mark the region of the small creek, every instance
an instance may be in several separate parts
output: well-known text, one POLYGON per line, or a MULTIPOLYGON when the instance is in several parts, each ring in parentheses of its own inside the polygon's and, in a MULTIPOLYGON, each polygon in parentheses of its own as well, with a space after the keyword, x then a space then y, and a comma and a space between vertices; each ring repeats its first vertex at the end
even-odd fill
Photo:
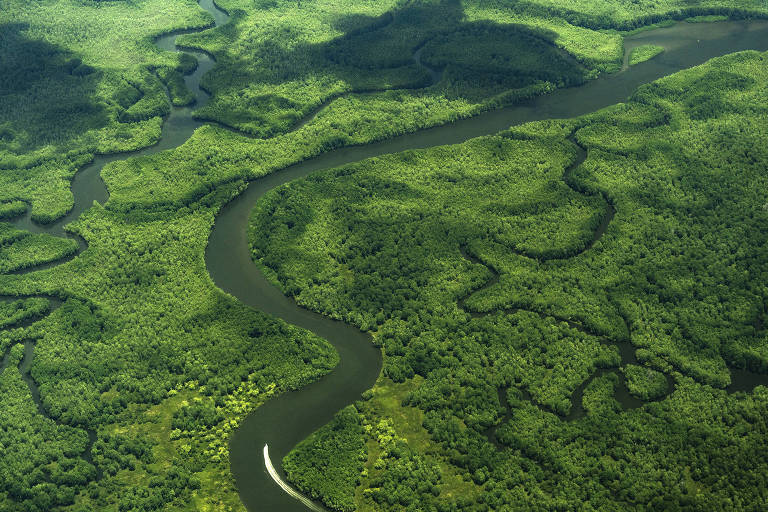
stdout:
MULTIPOLYGON (((664 45, 666 52, 652 60, 576 88, 559 90, 514 107, 487 112, 472 118, 363 146, 342 148, 253 181, 246 190, 219 213, 206 250, 206 263, 212 279, 222 289, 249 305, 313 332, 329 341, 339 353, 341 362, 330 374, 298 391, 283 394, 269 401, 247 417, 230 441, 231 467, 243 502, 249 510, 305 510, 305 506, 286 494, 268 475, 262 453, 264 445, 268 443, 279 474, 281 460, 295 444, 329 421, 338 410, 359 398, 361 392, 372 387, 381 370, 381 354, 372 344, 370 336, 353 327, 299 307, 268 281, 251 261, 247 237, 247 225, 250 212, 258 199, 273 188, 311 173, 383 154, 460 142, 478 136, 492 134, 516 124, 543 119, 575 117, 624 100, 637 86, 724 54, 747 49, 768 50, 768 22, 731 21, 712 24, 678 24, 672 27, 642 33, 627 39, 626 49, 649 43, 664 45)), ((110 196, 99 174, 106 163, 175 148, 184 143, 203 122, 193 118, 192 112, 207 102, 209 97, 199 86, 201 77, 216 64, 208 54, 184 49, 198 60, 198 68, 184 80, 198 101, 191 107, 173 108, 163 126, 161 139, 155 146, 134 152, 96 157, 93 162, 78 172, 72 183, 74 206, 69 213, 54 223, 43 225, 32 222, 29 213, 14 220, 16 226, 30 231, 78 239, 79 253, 86 249, 84 240, 65 231, 64 227, 97 201, 104 204, 110 196)), ((25 343, 25 356, 19 366, 41 413, 45 415, 36 385, 29 372, 34 356, 34 341, 25 343)), ((740 390, 750 390, 759 380, 753 374, 733 372, 734 386, 740 390)), ((216 27, 227 22, 228 16, 209 0, 200 0, 200 6, 214 15, 216 27)), ((176 33, 159 37, 156 45, 170 51, 182 51, 175 46, 176 33)), ((634 351, 619 344, 623 364, 632 361, 634 351)), ((35 271, 61 264, 59 261, 25 270, 35 271)), ((440 71, 428 70, 434 82, 441 79, 440 71)), ((0 364, 0 372, 6 367, 10 351, 0 364)), ((413 57, 420 65, 420 49, 413 57)), ((88 432, 92 444, 96 433, 88 432)), ((90 461, 89 451, 82 456, 90 461)))
MULTIPOLYGON (((70 187, 74 198, 73 208, 64 216, 49 224, 42 224, 32 221, 31 210, 11 221, 14 226, 35 233, 44 233, 54 236, 75 239, 78 244, 77 253, 65 258, 12 272, 18 274, 40 271, 60 265, 74 258, 88 248, 85 239, 65 230, 65 226, 76 219, 96 201, 103 205, 110 197, 101 176, 101 171, 106 164, 137 156, 148 155, 175 148, 184 143, 203 122, 193 118, 193 107, 203 106, 209 100, 209 95, 199 88, 200 78, 215 65, 214 60, 204 52, 184 50, 198 60, 197 68, 190 74, 184 77, 186 85, 195 94, 196 104, 185 107, 172 107, 170 115, 165 118, 159 142, 153 146, 136 151, 106 155, 97 155, 92 162, 81 169, 74 178, 70 187)), ((24 341, 24 356, 18 367, 22 377, 28 388, 40 414, 49 417, 41 399, 39 389, 31 373, 36 340, 29 339, 24 341)), ((160 48, 171 51, 178 51, 175 46, 176 37, 183 33, 198 32, 195 30, 176 32, 159 37, 155 42, 160 48)), ((214 6, 212 0, 200 0, 200 6, 213 14, 216 26, 226 22, 228 16, 214 6)), ((2 296, 0 302, 32 297, 45 297, 49 303, 49 313, 61 306, 62 300, 57 297, 37 295, 21 296, 2 296)), ((92 464, 91 448, 97 437, 96 431, 85 428, 90 441, 82 458, 92 464)), ((10 346, 0 364, 0 374, 5 370, 10 358, 10 346)), ((8 328, 25 327, 41 318, 37 317, 21 322, 8 328)), ((97 467, 97 477, 101 477, 101 473, 97 467)))
MULTIPOLYGON (((720 55, 746 49, 768 50, 768 22, 720 22, 715 30, 701 24, 680 23, 672 27, 647 32, 628 39, 627 51, 637 44, 659 43, 667 46, 667 51, 654 59, 572 89, 562 89, 514 107, 487 112, 472 118, 363 146, 348 147, 332 151, 251 182, 246 190, 219 213, 206 250, 207 267, 216 285, 245 303, 311 331, 328 340, 339 352, 342 361, 331 373, 301 390, 280 395, 261 406, 244 420, 230 441, 230 461, 242 501, 249 510, 306 510, 305 506, 285 493, 268 475, 262 452, 267 443, 277 471, 281 473, 280 460, 300 441, 329 421, 337 411, 359 398, 362 392, 372 387, 379 374, 381 366, 380 353, 371 345, 369 336, 355 328, 301 308, 269 282, 252 261, 247 236, 249 214, 260 197, 273 188, 315 172, 389 153, 463 142, 474 137, 496 133, 513 125, 543 119, 576 117, 625 100, 636 87, 720 55)), ((634 361, 634 348, 619 344, 623 364, 634 361)), ((620 387, 616 396, 626 404, 639 405, 628 393, 625 401, 620 387)), ((613 216, 610 212, 595 239, 599 238, 613 216)), ((583 409, 578 403, 573 408, 573 420, 583 409)), ((573 393, 579 398, 583 389, 573 393)))

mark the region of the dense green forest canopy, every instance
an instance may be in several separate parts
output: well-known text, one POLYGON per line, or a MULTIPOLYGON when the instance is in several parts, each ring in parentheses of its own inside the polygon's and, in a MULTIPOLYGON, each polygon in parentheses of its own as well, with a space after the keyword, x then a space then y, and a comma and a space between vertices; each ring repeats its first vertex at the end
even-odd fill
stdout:
MULTIPOLYGON (((765 388, 737 396, 722 391, 736 368, 765 372, 763 263, 765 136, 765 56, 747 52, 643 88, 628 104, 581 119, 530 125, 452 148, 405 153, 339 169, 277 191, 255 210, 252 230, 272 229, 253 249, 275 280, 303 304, 374 331, 385 352, 385 378, 360 402, 300 446, 285 463, 297 485, 338 509, 483 509, 539 503, 554 508, 580 503, 746 509, 764 501, 765 388), (615 401, 623 378, 631 394, 654 403, 627 412, 615 401), (637 350, 639 364, 621 366, 615 344, 629 341, 637 350), (584 420, 562 420, 582 384, 584 420), (587 250, 611 203, 618 212, 602 239, 587 250), (332 480, 320 477, 315 459, 336 457, 332 480), (590 158, 561 179, 578 160, 581 146, 590 158), (331 203, 325 193, 349 199, 331 203)), ((762 1, 700 2, 595 2, 220 0, 233 19, 223 27, 181 37, 184 44, 209 51, 219 63, 202 81, 214 98, 197 115, 212 122, 175 150, 110 164, 102 173, 111 197, 70 226, 88 245, 80 254, 76 240, 0 226, 0 340, 0 511, 241 510, 228 465, 228 438, 247 414, 273 395, 302 387, 330 371, 339 359, 327 341, 249 308, 215 288, 205 267, 204 250, 217 212, 253 179, 338 147, 363 144, 455 120, 620 69, 623 29, 695 15, 762 16, 768 11, 762 1)), ((191 0, 0 0, 0 219, 12 219, 28 211, 41 223, 58 219, 72 207, 71 180, 94 155, 133 150, 155 144, 171 107, 192 101, 181 77, 196 66, 188 56, 159 50, 154 42, 161 33, 212 26, 212 18, 191 0)))
MULTIPOLYGON (((370 2, 290 1, 223 0, 220 5, 234 16, 230 23, 218 29, 182 37, 183 44, 207 50, 218 59, 219 66, 203 80, 215 98, 197 115, 264 137, 287 131, 320 106, 339 98, 328 114, 363 131, 376 120, 392 116, 393 99, 402 104, 397 117, 416 117, 420 127, 466 116, 563 85, 571 85, 604 70, 617 70, 621 63, 621 35, 600 29, 625 29, 656 21, 697 15, 764 16, 768 10, 760 0, 737 0, 724 6, 711 2, 672 1, 634 4, 630 10, 620 2, 577 2, 565 5, 546 2, 508 2, 436 0, 370 2), (446 69, 439 83, 430 87, 429 73, 413 61, 414 52, 427 43, 422 62, 446 69), (509 65, 519 60, 519 51, 529 52, 527 72, 509 81, 509 65), (489 56, 485 39, 507 41, 489 56), (399 89, 399 95, 371 92, 399 89), (522 37, 525 44, 513 44, 522 37)), ((0 168, 18 171, 4 174, 3 196, 31 203, 34 217, 47 222, 64 214, 71 203, 66 186, 74 174, 93 154, 132 150, 155 143, 160 135, 161 118, 170 111, 164 85, 168 86, 176 106, 192 100, 180 77, 195 64, 178 54, 159 51, 152 41, 159 34, 177 29, 209 26, 213 20, 191 0, 157 1, 3 0, 0 4, 0 138, 0 168)))
MULTIPOLYGON (((356 506, 381 510, 523 509, 581 503, 592 508, 626 506, 760 509, 765 448, 767 388, 733 396, 723 390, 739 368, 768 374, 768 342, 764 325, 766 294, 766 202, 768 55, 750 51, 722 58, 640 88, 626 103, 581 118, 530 124, 461 144, 380 157, 311 176, 271 191, 255 208, 251 222, 252 254, 270 276, 301 304, 373 331, 385 354, 384 376, 395 382, 422 381, 402 396, 401 407, 417 408, 419 424, 402 423, 402 430, 426 428, 430 442, 405 437, 401 447, 380 446, 379 460, 368 459, 356 506), (664 400, 626 411, 614 398, 619 373, 608 373, 590 382, 582 395, 586 417, 566 422, 574 390, 598 368, 618 366, 615 343, 629 340, 640 364, 620 368, 630 392, 647 401, 668 395, 664 400), (472 495, 455 498, 448 483, 408 493, 400 465, 416 457, 420 464, 444 466, 442 473, 459 473, 475 484, 472 495), (600 238, 591 245, 611 206, 617 212, 600 238), (471 295, 490 278, 489 268, 500 274, 497 282, 471 295), (488 427, 496 426, 497 447, 486 437, 488 427), (670 375, 676 388, 670 390, 663 374, 670 375), (586 151, 586 160, 579 162, 579 147, 586 151)), ((362 422, 372 428, 391 418, 382 412, 377 390, 357 405, 362 422)), ((309 492, 323 493, 309 466, 292 478, 309 492)), ((297 454, 330 456, 319 432, 314 449, 299 447, 297 454)))
POLYGON ((664 48, 657 45, 643 45, 632 49, 630 53, 628 63, 630 66, 635 65, 650 59, 664 52, 664 48))
MULTIPOLYGON (((287 131, 319 107, 344 94, 400 89, 415 103, 431 102, 431 108, 468 114, 516 99, 512 91, 526 95, 552 87, 577 84, 585 77, 607 67, 620 58, 620 38, 573 27, 557 28, 540 20, 530 24, 512 23, 489 16, 469 20, 463 4, 455 0, 414 2, 310 2, 298 11, 292 2, 277 2, 268 9, 253 10, 250 1, 221 3, 234 17, 222 30, 185 36, 182 43, 210 51, 220 65, 204 79, 203 86, 214 93, 214 100, 198 114, 262 137, 287 131), (414 60, 414 52, 426 45, 420 62, 445 71, 440 81, 429 88, 431 75, 414 60), (579 55, 584 64, 560 50, 584 41, 593 46, 592 53, 579 55)), ((368 94, 357 99, 374 108, 387 100, 380 94, 368 94)))
POLYGON ((1 0, 0 5, 0 156, 1 199, 21 200, 30 203, 35 220, 50 221, 63 215, 72 205, 69 184, 75 172, 97 153, 128 151, 153 144, 158 141, 163 116, 170 112, 165 87, 153 70, 183 71, 191 65, 174 54, 160 51, 153 43, 155 37, 168 30, 208 26, 211 18, 197 7, 195 0, 143 0, 139 2, 85 2, 78 0, 46 0, 31 2, 20 0, 1 0))
MULTIPOLYGON (((665 2, 578 1, 566 4, 547 0, 519 2, 478 0, 364 1, 313 1, 301 3, 300 10, 294 0, 267 0, 255 3, 251 0, 221 0, 220 5, 234 16, 231 23, 220 30, 183 37, 184 44, 207 50, 218 58, 219 66, 204 79, 203 86, 214 93, 214 100, 200 111, 199 115, 262 137, 284 132, 319 107, 346 93, 400 88, 417 107, 428 101, 433 111, 446 109, 463 116, 520 98, 508 91, 525 88, 519 74, 509 83, 510 73, 500 73, 499 63, 514 61, 526 67, 525 79, 548 87, 578 83, 579 75, 595 76, 598 71, 617 70, 621 63, 621 38, 614 30, 627 30, 656 22, 707 14, 722 14, 737 18, 768 15, 768 7, 760 0, 747 0, 727 3, 710 1, 692 2, 676 0, 665 2), (414 52, 426 44, 434 49, 424 52, 423 62, 446 70, 440 82, 425 90, 406 92, 429 84, 427 74, 411 59, 414 52), (583 66, 582 70, 567 69, 569 64, 555 60, 548 45, 565 51, 583 66), (534 32, 538 37, 523 45, 515 45, 514 40, 534 32), (487 39, 494 41, 492 59, 487 53, 487 39), (520 58, 523 51, 533 55, 520 58)), ((358 99, 368 109, 381 108, 381 95, 370 94, 358 99)))

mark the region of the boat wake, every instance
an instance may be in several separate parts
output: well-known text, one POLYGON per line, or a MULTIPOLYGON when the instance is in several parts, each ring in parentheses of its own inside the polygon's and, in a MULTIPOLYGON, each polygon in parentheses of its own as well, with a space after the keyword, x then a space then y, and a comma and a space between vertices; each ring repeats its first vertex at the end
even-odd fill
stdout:
POLYGON ((265 444, 263 449, 264 461, 268 473, 275 483, 277 483, 287 494, 296 499, 306 506, 308 508, 317 512, 326 512, 326 509, 325 509, 297 491, 288 484, 281 478, 271 461, 269 454, 268 444, 265 444))

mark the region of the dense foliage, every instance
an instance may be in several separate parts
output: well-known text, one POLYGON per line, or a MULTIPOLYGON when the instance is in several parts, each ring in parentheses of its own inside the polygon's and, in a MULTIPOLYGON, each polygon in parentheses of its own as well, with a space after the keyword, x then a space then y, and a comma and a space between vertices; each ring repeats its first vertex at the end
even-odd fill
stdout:
POLYGON ((630 66, 635 65, 648 60, 664 52, 664 48, 660 46, 648 44, 649 45, 643 45, 633 48, 629 55, 628 63, 630 66))
POLYGON ((626 378, 629 391, 636 396, 644 400, 648 400, 660 398, 667 394, 668 390, 667 380, 663 374, 650 368, 633 365, 628 365, 622 369, 626 378))
POLYGON ((385 351, 384 375, 397 382, 421 381, 405 394, 395 412, 383 412, 376 393, 358 408, 367 424, 390 421, 404 409, 421 411, 399 428, 415 432, 394 452, 421 458, 407 467, 437 466, 442 474, 458 473, 476 486, 471 500, 456 498, 456 484, 435 479, 414 498, 396 486, 402 469, 369 459, 364 472, 385 468, 376 478, 364 479, 356 504, 362 509, 396 505, 409 510, 497 509, 556 508, 577 502, 593 508, 631 507, 758 510, 764 506, 766 387, 745 394, 727 394, 731 369, 748 368, 768 379, 768 345, 764 326, 766 261, 766 176, 768 131, 766 54, 745 51, 640 87, 627 103, 574 120, 534 123, 458 145, 384 156, 310 176, 269 192, 253 211, 250 236, 255 259, 285 291, 306 306, 373 331, 385 351), (619 353, 609 342, 630 340, 639 361, 588 381, 597 368, 616 367, 619 353), (568 422, 572 395, 582 382, 588 382, 581 401, 586 415, 568 422), (618 394, 623 380, 631 393, 649 402, 637 409, 618 394), (488 438, 488 427, 501 424, 494 431, 500 450, 488 438))
MULTIPOLYGON (((230 0, 221 3, 233 16, 231 22, 218 30, 183 36, 183 45, 203 48, 215 56, 219 65, 203 79, 203 86, 214 94, 211 102, 196 112, 201 118, 217 121, 263 138, 301 127, 300 120, 325 105, 351 101, 362 103, 371 125, 397 107, 399 124, 420 116, 423 107, 429 107, 430 124, 436 124, 546 92, 557 86, 576 84, 604 69, 617 69, 621 58, 621 39, 615 35, 586 30, 549 18, 518 19, 473 3, 464 4, 455 0, 420 0, 409 2, 335 2, 323 0, 299 5, 292 1, 277 1, 267 9, 253 9, 251 0, 230 0), (428 69, 419 66, 414 54, 423 47, 422 61, 436 71, 445 68, 445 72, 434 85, 428 69), (406 105, 398 109, 391 94, 374 92, 395 89, 406 105)), ((354 119, 334 114, 333 123, 355 126, 354 119)))
MULTIPOLYGON (((226 438, 242 417, 272 392, 300 387, 332 367, 337 359, 325 342, 252 310, 215 290, 210 283, 201 257, 213 216, 204 209, 192 216, 141 223, 128 223, 98 207, 81 220, 78 226, 90 248, 74 260, 43 272, 2 277, 2 291, 11 295, 50 294, 69 297, 56 311, 21 332, 7 331, 2 347, 28 339, 37 340, 30 374, 42 400, 40 420, 67 428, 91 429, 97 432, 88 479, 55 481, 49 492, 60 493, 88 509, 150 510, 183 505, 193 498, 191 492, 201 492, 208 500, 233 499, 232 481, 227 476, 226 438), (169 419, 152 431, 151 444, 134 456, 122 445, 134 443, 145 433, 140 420, 147 405, 156 404, 169 419), (178 392, 207 400, 205 408, 189 408, 173 400, 178 392), (180 478, 166 478, 170 463, 180 478), (204 481, 192 474, 203 470, 209 473, 204 481), (77 494, 90 479, 87 492, 77 494), (132 492, 115 492, 126 485, 132 492), (94 471, 104 476, 94 482, 94 471), (75 297, 96 297, 87 302, 75 297), (198 250, 189 251, 192 242, 198 250)), ((7 449, 36 451, 34 438, 18 434, 12 443, 3 441, 7 449)), ((36 411, 25 386, 1 396, 36 411)), ((66 443, 75 460, 81 460, 85 444, 66 443)), ((9 507, 18 499, 0 494, 0 508, 9 507)), ((2 376, 13 376, 14 359, 2 376)), ((47 463, 31 459, 29 463, 42 468, 47 463)), ((27 416, 17 415, 22 429, 27 416)))
POLYGON ((45 0, 33 2, 22 0, 1 0, 0 5, 0 189, 0 200, 5 202, 22 200, 31 204, 33 219, 50 221, 63 215, 72 205, 69 184, 75 172, 97 153, 127 151, 151 145, 159 139, 162 117, 170 110, 164 85, 153 71, 159 69, 166 81, 179 82, 172 70, 189 71, 189 64, 170 52, 160 52, 153 43, 155 36, 175 29, 203 27, 211 23, 209 15, 197 7, 195 0, 142 0, 134 2, 84 2, 77 0, 45 0))
POLYGON ((15 345, 11 351, 7 366, 0 376, 0 394, 2 401, 0 412, 0 443, 3 455, 0 459, 0 509, 11 511, 45 512, 57 506, 73 504, 75 492, 95 476, 93 466, 79 457, 87 446, 87 437, 84 431, 67 425, 61 425, 39 414, 28 387, 15 367, 20 363, 23 355, 23 345, 15 345))
POLYGON ((768 14, 768 6, 759 0, 740 0, 729 2, 722 2, 715 0, 702 0, 693 2, 685 0, 636 0, 628 3, 618 0, 570 0, 566 2, 559 0, 528 0, 514 3, 511 8, 529 15, 562 18, 575 25, 596 29, 611 29, 628 30, 664 20, 716 15, 740 18, 757 16, 764 17, 768 14))
MULTIPOLYGON (((274 209, 273 237, 258 249, 282 285, 304 303, 373 331, 386 351, 386 376, 364 401, 343 412, 288 459, 292 478, 334 507, 378 510, 475 508, 543 504, 641 502, 659 506, 705 502, 746 508, 762 498, 750 493, 763 487, 759 440, 765 435, 765 390, 735 398, 718 389, 728 382, 727 364, 761 370, 765 361, 757 269, 762 257, 735 228, 748 219, 756 231, 762 215, 745 204, 763 188, 750 173, 764 161, 763 109, 756 100, 765 73, 753 56, 719 63, 719 71, 691 83, 693 73, 639 93, 632 108, 572 122, 533 125, 456 148, 402 154, 354 166, 277 192, 259 207, 274 209), (647 232, 630 232, 637 243, 605 250, 604 258, 587 263, 593 233, 607 217, 606 198, 632 189, 632 177, 600 175, 617 160, 633 169, 651 158, 637 147, 700 149, 701 171, 708 160, 740 168, 738 200, 706 221, 730 236, 720 245, 710 239, 692 255, 673 243, 678 234, 700 235, 689 223, 664 232, 653 252, 640 244, 647 232), (660 379, 675 375, 675 394, 628 414, 617 401, 618 370, 590 380, 583 393, 585 419, 566 424, 559 416, 571 410, 572 393, 600 368, 616 368, 620 359, 611 342, 631 335, 643 365, 620 368, 632 393, 651 399, 667 396, 660 379), (701 283, 672 280, 674 267, 653 266, 669 253, 688 261, 720 261, 701 283), (318 210, 339 230, 298 258, 286 249, 317 226, 318 210), (559 177, 580 160, 579 144, 590 150, 589 174, 565 183, 559 177), (458 248, 498 270, 502 281, 472 297, 493 272, 466 259, 458 248), (728 163, 711 133, 742 141, 728 163), (333 479, 321 480, 319 469, 334 448, 333 479), (637 282, 625 283, 627 260, 638 258, 637 282), (345 194, 349 201, 335 206, 314 193, 345 194), (730 289, 738 291, 719 309, 713 301, 730 289), (620 287, 646 300, 633 306, 620 287), (692 286, 697 303, 679 301, 692 286), (729 225, 735 207, 745 215, 729 225), (671 132, 641 131, 666 125, 671 132), (707 329, 694 330, 704 316, 707 329)), ((351 2, 346 1, 221 0, 234 17, 231 25, 185 38, 185 43, 209 50, 220 62, 204 83, 216 95, 200 116, 271 139, 246 138, 222 127, 205 126, 177 150, 111 164, 103 172, 111 200, 86 212, 70 229, 83 236, 89 247, 75 258, 77 242, 0 225, 0 306, 0 510, 236 510, 241 508, 228 468, 228 438, 245 415, 273 395, 303 386, 331 369, 338 360, 327 342, 244 306, 213 287, 202 258, 215 213, 250 180, 340 146, 363 144, 447 122, 581 81, 621 65, 622 37, 590 29, 594 15, 553 17, 524 3, 476 1, 351 2)), ((189 57, 158 50, 152 41, 163 32, 212 24, 192 0, 159 1, 0 0, 0 218, 10 219, 30 210, 33 220, 50 223, 71 208, 70 181, 94 154, 127 151, 155 144, 170 107, 192 103, 182 77, 196 66, 189 57)), ((647 216, 622 223, 622 214, 639 205, 652 216, 649 197, 635 197, 620 210, 611 230, 649 227, 647 216)), ((673 184, 716 205, 715 191, 689 177, 673 184)), ((680 217, 699 218, 703 205, 680 217)))
MULTIPOLYGON (((223 0, 220 5, 233 15, 232 22, 219 30, 182 37, 184 45, 202 48, 214 55, 220 65, 204 79, 203 86, 214 94, 213 100, 196 114, 205 119, 216 121, 264 138, 296 128, 304 117, 343 97, 354 96, 373 111, 383 95, 374 91, 400 89, 416 105, 430 104, 433 117, 463 117, 500 105, 515 103, 531 94, 541 94, 556 86, 574 84, 601 71, 619 70, 622 54, 621 37, 598 29, 631 29, 659 21, 707 15, 727 15, 735 18, 768 15, 768 9, 758 0, 744 0, 723 6, 716 2, 698 6, 676 0, 661 3, 647 2, 629 6, 612 0, 597 2, 576 1, 572 6, 548 0, 525 2, 430 0, 373 2, 271 0, 255 4, 250 0, 223 0), (431 87, 428 72, 418 66, 413 54, 425 45, 432 46, 433 64, 448 66, 441 80, 431 87), (545 86, 521 95, 522 83, 532 80, 545 86), (557 57, 556 48, 573 56, 570 62, 557 57), (525 68, 523 75, 505 73, 511 64, 515 71, 525 68)), ((413 115, 404 107, 400 116, 413 115)), ((338 116, 337 124, 347 120, 338 116)))
POLYGON ((22 322, 28 321, 38 318, 49 311, 49 300, 43 297, 31 297, 26 299, 13 300, 9 299, 0 303, 0 329, 4 329, 16 326, 22 322))
POLYGON ((337 413, 333 420, 299 444, 283 462, 283 467, 289 479, 293 481, 298 489, 313 499, 321 500, 332 509, 350 512, 355 511, 354 495, 355 489, 360 482, 360 477, 367 454, 361 423, 357 411, 352 405, 337 413))
POLYGON ((9 224, 0 222, 0 272, 9 272, 58 260, 74 254, 78 248, 77 242, 73 239, 56 238, 46 234, 33 234, 15 228, 9 224))

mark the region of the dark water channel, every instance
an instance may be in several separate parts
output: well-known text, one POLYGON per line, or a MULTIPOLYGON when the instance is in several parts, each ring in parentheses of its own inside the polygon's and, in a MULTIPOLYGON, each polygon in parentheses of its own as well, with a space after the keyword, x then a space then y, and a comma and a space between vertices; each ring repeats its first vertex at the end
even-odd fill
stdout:
MULTIPOLYGON (((190 107, 172 107, 171 113, 165 118, 159 142, 153 146, 136 151, 116 154, 96 156, 93 161, 76 174, 71 185, 74 201, 73 208, 64 216, 53 223, 39 224, 31 219, 31 208, 23 215, 10 221, 17 227, 35 233, 45 233, 53 236, 71 238, 78 242, 78 251, 66 258, 13 272, 19 274, 39 271, 59 265, 74 258, 88 247, 85 241, 79 236, 64 230, 66 225, 78 219, 81 214, 96 202, 103 204, 108 200, 109 194, 101 176, 101 171, 106 164, 136 156, 148 155, 175 148, 183 144, 202 123, 192 117, 193 109, 204 105, 210 96, 199 88, 200 78, 216 64, 210 56, 202 52, 184 50, 197 59, 198 65, 194 72, 184 77, 187 86, 195 95, 196 102, 190 107)), ((18 366, 22 378, 27 385, 40 414, 44 416, 48 416, 40 396, 39 389, 30 371, 34 358, 35 340, 25 340, 24 345, 24 356, 18 366)), ((212 0, 200 0, 200 6, 213 14, 217 26, 227 20, 228 16, 214 6, 212 0)), ((175 39, 182 31, 158 37, 156 43, 160 48, 171 51, 178 51, 175 46, 175 39)), ((90 441, 82 458, 92 463, 91 448, 96 439, 96 431, 86 429, 90 441)), ((46 298, 49 303, 49 313, 58 308, 63 302, 59 297, 32 295, 46 298)), ((0 362, 0 374, 5 370, 10 358, 10 347, 0 362)), ((24 327, 40 319, 40 316, 17 323, 13 328, 24 327)), ((16 300, 23 297, 0 297, 0 301, 16 300)), ((97 477, 102 476, 97 467, 97 477)))
MULTIPOLYGON (((577 88, 561 90, 519 106, 489 112, 473 118, 364 146, 345 148, 333 151, 252 182, 245 192, 222 210, 217 218, 206 253, 206 263, 216 285, 249 305, 284 319, 288 322, 308 329, 326 339, 339 351, 342 363, 329 375, 299 391, 284 394, 261 406, 245 420, 230 441, 231 466, 242 499, 249 510, 306 510, 305 506, 288 495, 267 474, 262 449, 268 443, 272 462, 280 472, 280 461, 295 444, 329 421, 339 409, 359 398, 361 392, 373 386, 381 367, 379 352, 371 347, 369 336, 352 327, 305 310, 286 297, 264 277, 251 260, 247 237, 248 217, 257 200, 273 188, 318 171, 389 153, 461 142, 477 136, 492 134, 516 124, 542 119, 575 117, 625 100, 637 86, 686 68, 702 63, 713 57, 745 49, 768 50, 768 22, 723 22, 715 25, 681 23, 672 27, 639 34, 627 40, 627 49, 639 44, 654 43, 664 45, 668 50, 656 58, 616 74, 599 79, 577 88)), ((634 349, 628 344, 619 346, 623 362, 634 361, 634 349)), ((634 397, 619 391, 616 398, 631 407, 640 405, 634 397)))
MULTIPOLYGON (((460 142, 478 136, 492 134, 516 124, 537 120, 578 116, 624 100, 637 86, 720 55, 746 49, 768 50, 768 23, 735 21, 712 24, 681 24, 627 38, 627 49, 639 44, 658 43, 668 50, 655 59, 573 89, 561 90, 518 106, 489 112, 473 118, 364 146, 339 149, 252 182, 246 191, 224 208, 218 216, 205 255, 207 267, 216 285, 251 306, 313 332, 329 341, 339 353, 341 362, 330 374, 299 391, 287 393, 269 401, 247 417, 230 441, 231 466, 243 502, 249 510, 282 511, 305 510, 305 505, 286 494, 267 473, 262 450, 267 443, 278 474, 283 456, 298 442, 329 421, 339 409, 359 398, 361 392, 372 387, 381 370, 381 355, 372 345, 370 336, 356 328, 300 308, 269 282, 251 261, 247 238, 248 217, 256 201, 272 188, 314 172, 388 153, 460 142)), ((184 80, 198 101, 191 107, 174 108, 164 123, 159 144, 140 151, 98 157, 76 175, 72 184, 74 207, 67 215, 52 224, 42 225, 32 222, 29 213, 13 222, 17 227, 58 236, 75 237, 62 229, 97 201, 103 204, 109 196, 99 173, 106 163, 175 148, 184 143, 203 122, 193 119, 192 110, 206 104, 208 96, 199 86, 201 77, 216 64, 210 56, 202 52, 183 50, 197 58, 199 67, 184 80)), ((34 342, 27 342, 20 368, 31 389, 37 388, 28 373, 34 356, 34 342)), ((214 16, 217 27, 229 18, 209 0, 201 0, 200 5, 214 16)), ((175 45, 176 33, 157 39, 158 46, 169 51, 180 51, 175 45)), ((742 378, 735 374, 734 383, 739 382, 740 389, 749 390, 759 382, 752 376, 742 378)), ((428 70, 435 81, 442 78, 438 71, 428 70)), ((29 269, 33 271, 63 263, 58 262, 29 269)), ((82 252, 86 248, 85 241, 76 236, 82 252)), ((419 52, 413 57, 419 63, 419 52)), ((40 408, 39 396, 34 397, 40 408)))

